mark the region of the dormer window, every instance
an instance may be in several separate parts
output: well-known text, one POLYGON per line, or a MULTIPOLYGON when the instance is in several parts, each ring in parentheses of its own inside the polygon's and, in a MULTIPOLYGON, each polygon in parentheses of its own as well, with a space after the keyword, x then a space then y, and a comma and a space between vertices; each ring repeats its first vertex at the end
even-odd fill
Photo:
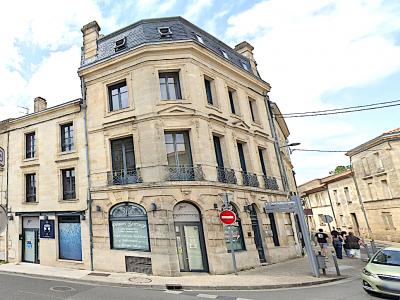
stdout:
POLYGON ((243 68, 247 71, 249 71, 249 68, 246 62, 245 61, 241 61, 241 64, 243 68))
POLYGON ((229 57, 226 51, 222 49, 220 49, 221 52, 223 56, 227 59, 229 59, 229 57))
POLYGON ((202 43, 203 45, 204 43, 202 36, 201 36, 197 34, 195 34, 198 42, 202 43))
POLYGON ((161 37, 170 37, 172 34, 170 27, 160 27, 159 26, 158 31, 161 37))
POLYGON ((121 39, 120 39, 115 42, 115 48, 114 46, 115 52, 116 52, 120 51, 126 48, 126 37, 125 37, 121 39))

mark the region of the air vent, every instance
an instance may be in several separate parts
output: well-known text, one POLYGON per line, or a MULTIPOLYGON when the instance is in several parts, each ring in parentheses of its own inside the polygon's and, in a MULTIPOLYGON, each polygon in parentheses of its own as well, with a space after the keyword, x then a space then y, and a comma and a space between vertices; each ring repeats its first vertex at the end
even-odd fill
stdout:
POLYGON ((121 50, 125 49, 127 45, 126 44, 126 37, 125 37, 121 39, 120 39, 115 42, 115 52, 121 51, 121 50))
POLYGON ((172 36, 172 33, 170 27, 160 27, 159 26, 158 31, 161 37, 168 37, 172 36))
POLYGON ((129 272, 143 273, 148 274, 152 274, 152 269, 151 258, 143 257, 126 256, 125 259, 126 267, 126 271, 129 272))

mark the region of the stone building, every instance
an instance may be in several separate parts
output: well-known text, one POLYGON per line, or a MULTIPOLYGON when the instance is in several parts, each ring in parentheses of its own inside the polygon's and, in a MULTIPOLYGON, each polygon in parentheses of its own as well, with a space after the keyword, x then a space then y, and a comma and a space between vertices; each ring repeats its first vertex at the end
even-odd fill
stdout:
POLYGON ((1 247, 6 260, 13 262, 18 262, 22 261, 64 267, 89 268, 88 260, 89 254, 87 211, 87 188, 84 134, 84 121, 81 109, 80 98, 48 109, 45 99, 38 97, 34 99, 34 113, 22 117, 6 120, 0 123, 0 148, 4 150, 4 166, 0 167, 0 178, 1 204, 7 209, 8 219, 8 230, 3 233, 1 247))
POLYGON ((346 155, 350 157, 353 167, 356 180, 372 233, 374 239, 400 242, 400 180, 400 129, 394 129, 394 130, 386 132, 375 138, 350 150, 346 155))
POLYGON ((239 219, 235 227, 235 244, 238 268, 244 269, 297 256, 299 251, 293 218, 290 214, 265 214, 263 209, 266 201, 286 200, 288 192, 284 191, 266 104, 266 95, 270 89, 269 84, 260 78, 253 55, 253 47, 244 41, 233 49, 201 29, 180 17, 140 21, 106 36, 100 35, 100 28, 96 21, 83 26, 83 49, 81 66, 79 72, 85 92, 84 98, 87 108, 89 155, 93 217, 93 261, 95 270, 150 272, 154 274, 176 276, 185 271, 201 271, 217 274, 232 272, 231 258, 223 226, 218 218, 224 193, 231 195, 233 209, 237 212, 239 219))
POLYGON ((260 78, 253 55, 253 47, 245 41, 233 49, 201 29, 179 17, 170 18, 143 20, 105 36, 100 35, 100 26, 94 21, 82 27, 83 39, 81 65, 78 71, 82 85, 82 98, 49 108, 43 98, 35 98, 34 113, 0 122, 0 199, 8 214, 8 227, 0 243, 6 259, 13 262, 22 261, 47 265, 120 272, 131 271, 178 277, 181 272, 206 272, 220 274, 232 272, 230 245, 218 216, 223 204, 223 198, 227 196, 238 217, 234 227, 234 245, 239 270, 298 257, 300 250, 293 214, 263 212, 266 201, 285 201, 289 193, 296 191, 289 154, 286 150, 289 131, 283 119, 271 117, 279 111, 278 106, 268 100, 269 84, 260 78))

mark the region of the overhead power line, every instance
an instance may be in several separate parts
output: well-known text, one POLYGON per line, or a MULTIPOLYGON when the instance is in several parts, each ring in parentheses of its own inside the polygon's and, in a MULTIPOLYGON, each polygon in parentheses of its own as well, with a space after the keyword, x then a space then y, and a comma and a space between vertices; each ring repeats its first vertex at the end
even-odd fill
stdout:
POLYGON ((291 149, 292 152, 297 151, 314 152, 322 152, 339 153, 344 153, 350 151, 348 150, 329 150, 313 149, 300 149, 294 148, 296 149, 291 149))
POLYGON ((342 108, 325 110, 296 113, 278 114, 275 115, 276 117, 283 118, 308 117, 338 114, 372 110, 391 107, 400 106, 400 100, 392 100, 394 101, 389 101, 371 104, 361 105, 342 108))

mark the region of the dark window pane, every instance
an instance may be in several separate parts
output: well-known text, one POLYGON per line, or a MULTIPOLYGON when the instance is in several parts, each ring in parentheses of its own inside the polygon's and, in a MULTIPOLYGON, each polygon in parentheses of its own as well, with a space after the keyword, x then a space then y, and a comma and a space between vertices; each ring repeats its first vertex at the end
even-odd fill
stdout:
POLYGON ((161 99, 164 100, 172 100, 181 99, 181 94, 179 80, 179 73, 175 72, 173 73, 160 73, 159 76, 161 99))
POLYGON ((74 147, 73 142, 73 125, 74 124, 70 123, 61 126, 61 149, 64 153, 64 151, 69 151, 73 150, 74 147))
POLYGON ((258 150, 259 154, 260 161, 263 174, 264 175, 266 176, 267 175, 265 163, 264 158, 264 153, 262 152, 266 151, 259 148, 258 150))
POLYGON ((192 165, 192 162, 190 146, 189 137, 187 132, 178 132, 176 133, 166 133, 165 135, 167 154, 168 166, 192 165))
POLYGON ((123 83, 116 84, 108 87, 109 93, 109 101, 110 111, 113 111, 125 108, 129 106, 128 103, 128 91, 127 87, 126 82, 121 82, 123 83))
POLYGON ((36 174, 27 174, 26 176, 25 174, 26 193, 26 202, 36 202, 36 174))
POLYGON ((214 146, 217 163, 218 167, 223 168, 224 166, 223 158, 222 153, 220 141, 220 138, 216 136, 213 136, 214 146))
POLYGON ((73 169, 65 169, 67 170, 62 170, 63 188, 63 199, 66 200, 75 199, 76 197, 75 184, 75 170, 73 169))
POLYGON ((211 85, 211 81, 206 79, 203 81, 205 82, 205 86, 207 99, 208 104, 213 105, 213 101, 211 85))
POLYGON ((124 139, 115 140, 111 141, 111 145, 112 165, 113 171, 122 171, 127 172, 128 170, 132 170, 136 168, 135 163, 133 140, 132 138, 122 138, 124 139))
POLYGON ((230 103, 231 111, 233 114, 236 114, 235 104, 234 102, 234 98, 233 91, 228 90, 230 91, 228 91, 229 99, 230 103))
POLYGON ((243 144, 239 143, 237 143, 238 150, 240 163, 242 171, 246 172, 247 171, 245 159, 244 153, 243 144))
POLYGON ((25 153, 25 157, 28 158, 34 158, 36 153, 35 152, 35 133, 33 132, 25 135, 25 148, 26 146, 25 153))

